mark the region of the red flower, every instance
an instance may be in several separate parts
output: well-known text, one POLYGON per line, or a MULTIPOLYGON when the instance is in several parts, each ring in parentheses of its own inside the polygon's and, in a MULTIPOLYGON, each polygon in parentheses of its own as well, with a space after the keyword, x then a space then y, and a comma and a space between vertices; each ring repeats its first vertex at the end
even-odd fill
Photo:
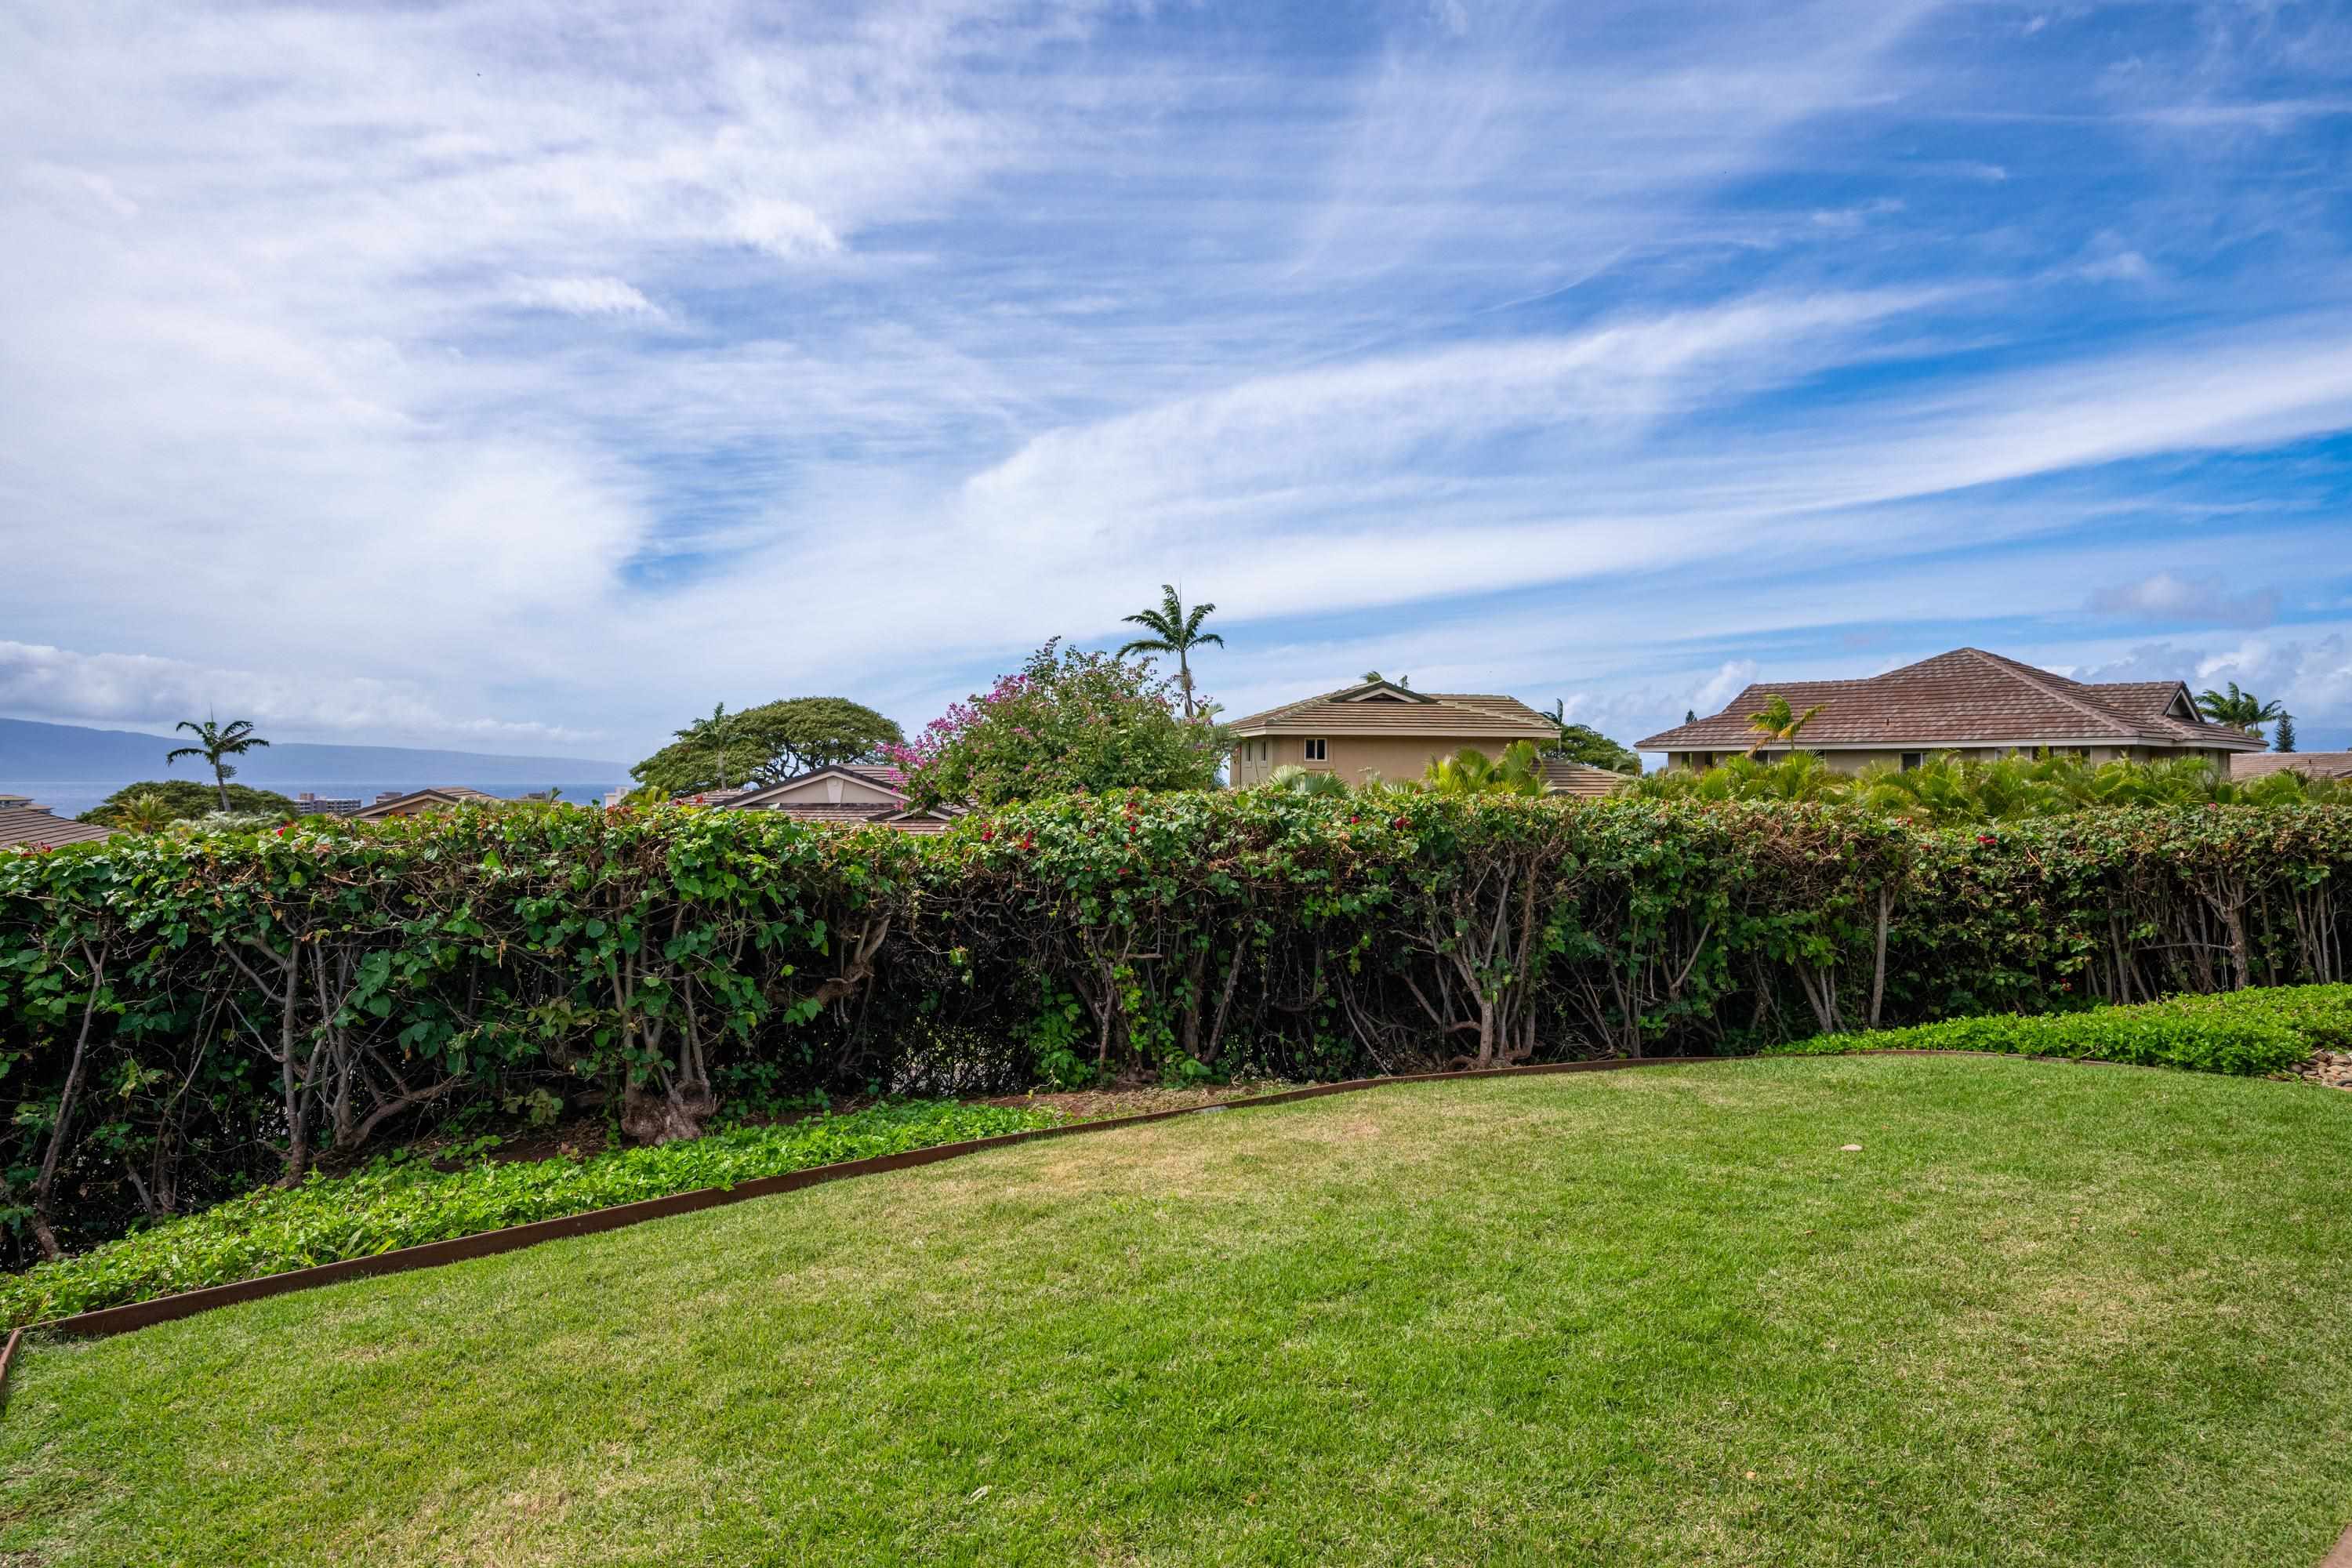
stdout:
POLYGON ((992 841, 995 836, 994 830, 991 828, 983 828, 979 836, 983 842, 992 841))
POLYGON ((1977 841, 1979 845, 1990 846, 1997 844, 1999 840, 1994 836, 1979 834, 1977 837, 1977 841))
POLYGON ((1408 825, 1407 820, 1402 816, 1392 819, 1391 826, 1397 829, 1405 829, 1408 825))

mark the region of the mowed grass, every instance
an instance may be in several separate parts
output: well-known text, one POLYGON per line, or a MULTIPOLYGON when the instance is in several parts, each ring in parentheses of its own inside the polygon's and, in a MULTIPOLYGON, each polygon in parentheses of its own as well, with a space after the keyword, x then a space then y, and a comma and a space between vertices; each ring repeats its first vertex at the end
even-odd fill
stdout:
POLYGON ((2352 1514, 2352 1210, 2344 1187, 2352 1096, 2305 1086, 2014 1059, 1770 1060, 1402 1088, 1049 1142, 453 1267, 240 1307, 99 1343, 32 1345, 0 1428, 0 1561, 47 1563, 1462 1563, 2300 1565, 2316 1563, 2352 1514))

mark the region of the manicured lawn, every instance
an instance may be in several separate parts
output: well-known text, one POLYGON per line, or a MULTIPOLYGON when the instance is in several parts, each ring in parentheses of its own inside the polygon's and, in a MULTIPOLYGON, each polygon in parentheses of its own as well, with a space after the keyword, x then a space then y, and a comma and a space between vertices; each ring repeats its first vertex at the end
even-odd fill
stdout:
POLYGON ((1343 1563, 2315 1564, 2352 1514, 2352 1215, 2343 1185, 2352 1095, 2299 1085, 2010 1059, 1790 1059, 1389 1089, 1020 1147, 446 1268, 249 1305, 102 1342, 32 1347, 0 1427, 0 1561, 74 1563, 1343 1563))

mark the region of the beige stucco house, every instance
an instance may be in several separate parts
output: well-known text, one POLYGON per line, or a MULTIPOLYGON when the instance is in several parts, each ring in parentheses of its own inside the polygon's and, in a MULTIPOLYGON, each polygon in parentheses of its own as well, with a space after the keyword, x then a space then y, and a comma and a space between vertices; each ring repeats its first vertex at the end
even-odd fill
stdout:
MULTIPOLYGON (((1230 763, 1231 783, 1237 788, 1259 783, 1285 764, 1338 774, 1353 785, 1378 777, 1399 782, 1420 778, 1432 762, 1473 746, 1494 757, 1515 741, 1530 741, 1540 746, 1557 741, 1560 731, 1554 721, 1509 696, 1416 692, 1398 683, 1377 679, 1249 715, 1229 725, 1237 741, 1230 763)), ((1601 795, 1618 786, 1620 775, 1556 759, 1546 767, 1553 793, 1601 795)))
POLYGON ((1643 739, 1638 751, 1666 753, 1669 767, 1706 768, 1747 752, 1755 740, 1749 718, 1778 694, 1798 713, 1816 705, 1822 710, 1798 734, 1794 748, 1816 753, 1836 771, 1851 773, 1875 763, 1908 769, 1940 752, 1979 761, 2048 751, 2097 763, 2124 760, 2150 763, 2189 756, 2228 770, 2235 754, 2263 750, 2262 738, 2202 720, 2186 686, 2179 681, 2084 683, 1983 650, 1965 647, 1875 677, 1849 680, 1759 682, 1747 687, 1720 712, 1643 739))

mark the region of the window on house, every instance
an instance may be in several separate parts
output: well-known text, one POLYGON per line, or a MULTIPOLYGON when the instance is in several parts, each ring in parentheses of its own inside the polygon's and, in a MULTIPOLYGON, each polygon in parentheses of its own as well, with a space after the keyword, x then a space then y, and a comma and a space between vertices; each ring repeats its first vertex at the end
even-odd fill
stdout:
POLYGON ((1304 744, 1306 760, 1312 762, 1328 761, 1328 741, 1323 738, 1312 738, 1305 741, 1304 744))
POLYGON ((1921 767, 1926 756, 1922 752, 1912 751, 1900 753, 1900 769, 1905 772, 1915 771, 1921 767))

